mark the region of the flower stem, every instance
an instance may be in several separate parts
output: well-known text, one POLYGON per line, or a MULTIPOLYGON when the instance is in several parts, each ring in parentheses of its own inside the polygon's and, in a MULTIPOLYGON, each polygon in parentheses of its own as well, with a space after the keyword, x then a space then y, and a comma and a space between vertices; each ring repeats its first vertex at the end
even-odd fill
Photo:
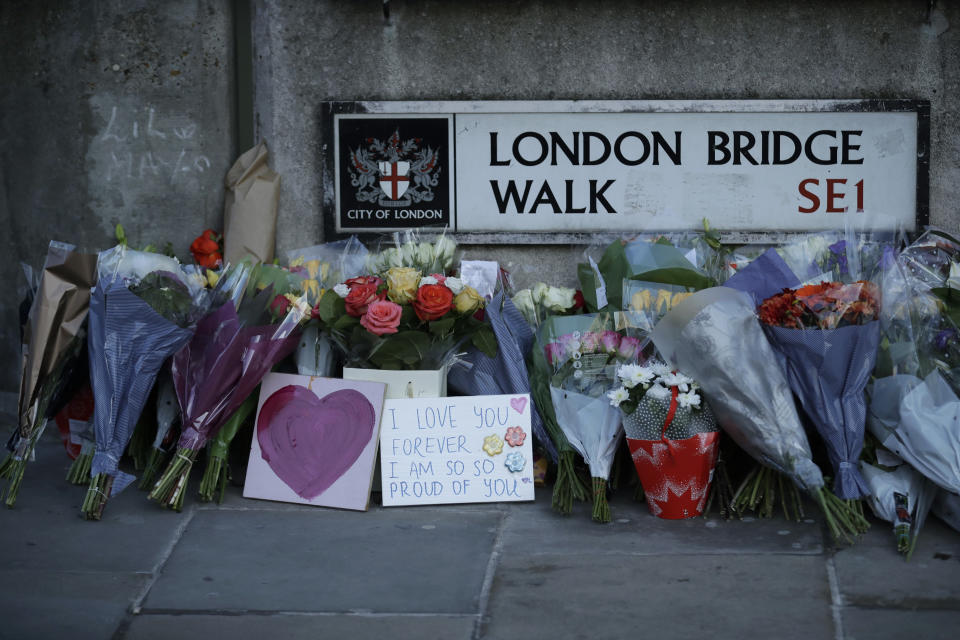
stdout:
POLYGON ((823 513, 832 536, 837 543, 844 542, 850 544, 855 542, 856 537, 867 531, 869 523, 862 514, 857 512, 857 508, 848 501, 842 500, 824 487, 820 487, 810 492, 823 513))
POLYGON ((140 482, 138 486, 140 490, 148 490, 153 486, 156 476, 166 459, 167 452, 162 449, 154 447, 152 448, 149 456, 140 482))
POLYGON ((562 515, 569 515, 572 511, 573 500, 584 501, 587 497, 586 489, 582 484, 574 469, 574 459, 575 453, 571 450, 559 452, 557 472, 552 499, 552 509, 562 515))
POLYGON ((228 466, 223 458, 217 455, 209 455, 206 466, 199 488, 199 499, 204 502, 209 502, 213 501, 215 494, 219 494, 218 503, 222 503, 228 472, 228 466))
POLYGON ((67 481, 75 485, 87 485, 90 481, 90 475, 92 459, 95 451, 95 446, 92 440, 84 440, 79 455, 72 462, 66 477, 67 481))
POLYGON ((15 504, 22 481, 26 464, 26 458, 18 458, 12 453, 7 456, 0 472, 0 476, 8 480, 8 484, 5 491, 5 503, 8 508, 13 508, 15 504))
POLYGON ((110 494, 114 477, 104 473, 99 473, 91 479, 86 495, 81 508, 82 515, 88 520, 100 520, 110 494))
POLYGON ((606 494, 607 484, 606 479, 602 478, 592 477, 593 499, 593 507, 592 518, 595 522, 602 523, 609 523, 611 520, 611 514, 606 494))
POLYGON ((160 503, 163 507, 181 511, 188 478, 198 452, 191 449, 179 448, 164 473, 155 485, 148 497, 160 503))

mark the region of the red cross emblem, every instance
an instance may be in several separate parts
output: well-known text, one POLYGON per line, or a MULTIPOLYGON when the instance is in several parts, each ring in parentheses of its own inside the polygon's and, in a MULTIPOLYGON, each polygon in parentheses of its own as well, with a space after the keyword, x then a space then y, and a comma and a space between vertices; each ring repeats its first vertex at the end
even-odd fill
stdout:
POLYGON ((387 197, 393 200, 397 200, 404 195, 409 186, 409 179, 408 175, 410 164, 408 161, 403 161, 389 162, 383 161, 378 163, 380 172, 379 185, 381 189, 387 197))

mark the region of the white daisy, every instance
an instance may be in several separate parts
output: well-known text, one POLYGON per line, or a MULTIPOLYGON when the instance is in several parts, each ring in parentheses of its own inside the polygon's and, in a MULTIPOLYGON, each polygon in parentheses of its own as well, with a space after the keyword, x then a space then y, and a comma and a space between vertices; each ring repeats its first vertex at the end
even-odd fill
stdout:
POLYGON ((658 362, 653 363, 650 367, 654 374, 658 376, 663 376, 667 375, 671 373, 671 368, 663 362, 658 362))
POLYGON ((700 396, 695 392, 691 391, 691 392, 677 394, 677 400, 680 406, 684 408, 696 407, 700 407, 700 396))
POLYGON ((626 388, 620 387, 611 391, 606 394, 609 399, 612 406, 617 407, 625 400, 629 399, 629 393, 626 388))
POLYGON ((670 390, 664 387, 659 384, 653 384, 646 393, 655 399, 665 399, 670 398, 671 394, 670 390))

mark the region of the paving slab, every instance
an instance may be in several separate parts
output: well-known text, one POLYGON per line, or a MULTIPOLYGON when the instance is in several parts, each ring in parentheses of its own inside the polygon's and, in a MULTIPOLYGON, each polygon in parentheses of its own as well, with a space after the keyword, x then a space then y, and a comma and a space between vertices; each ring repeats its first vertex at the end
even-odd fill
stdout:
POLYGON ((276 614, 227 616, 211 615, 140 615, 135 617, 124 636, 124 640, 208 640, 213 637, 223 637, 237 640, 279 638, 286 640, 315 640, 319 638, 389 638, 393 640, 470 640, 475 622, 475 616, 404 616, 304 615, 276 614))
POLYGON ((308 511, 198 510, 145 601, 144 609, 159 612, 233 611, 431 613, 478 613, 478 600, 501 517, 497 512, 381 510, 375 513, 346 512, 315 508, 308 511))
POLYGON ((906 562, 897 552, 891 524, 873 519, 871 528, 855 546, 837 551, 834 558, 839 586, 846 604, 873 607, 924 608, 960 610, 960 535, 935 518, 929 517, 921 530, 917 546, 910 561, 906 562))
POLYGON ((128 607, 146 583, 148 576, 131 574, 116 574, 96 572, 54 572, 29 570, 25 571, 0 571, 0 638, 21 639, 71 638, 76 640, 110 638, 123 621, 128 607))
POLYGON ((483 638, 625 638, 638 637, 686 639, 759 637, 785 639, 832 638, 834 633, 825 563, 821 557, 777 555, 705 555, 645 557, 599 555, 583 551, 576 555, 564 554, 530 557, 505 555, 494 578, 483 638))
POLYGON ((821 526, 812 516, 799 523, 788 521, 779 516, 767 519, 750 517, 725 521, 716 516, 706 519, 701 517, 682 520, 667 520, 652 516, 644 502, 634 502, 624 491, 611 498, 612 523, 602 525, 591 521, 591 505, 576 503, 573 515, 561 516, 551 510, 550 489, 537 490, 536 503, 511 506, 504 532, 504 548, 518 554, 558 553, 579 553, 585 550, 602 549, 609 553, 650 555, 697 553, 720 554, 766 553, 819 554, 824 550, 821 526), (549 546, 542 541, 549 531, 549 546))
POLYGON ((850 608, 842 611, 845 640, 901 640, 905 638, 916 638, 926 640, 955 640, 960 633, 960 611, 923 610, 867 609, 850 608))
POLYGON ((14 509, 0 508, 0 548, 7 550, 0 564, 0 569, 12 569, 132 572, 151 572, 160 561, 187 516, 163 509, 147 499, 147 493, 131 486, 107 502, 102 521, 85 521, 79 513, 87 488, 71 485, 65 479, 70 462, 52 424, 38 444, 36 461, 28 464, 14 509))

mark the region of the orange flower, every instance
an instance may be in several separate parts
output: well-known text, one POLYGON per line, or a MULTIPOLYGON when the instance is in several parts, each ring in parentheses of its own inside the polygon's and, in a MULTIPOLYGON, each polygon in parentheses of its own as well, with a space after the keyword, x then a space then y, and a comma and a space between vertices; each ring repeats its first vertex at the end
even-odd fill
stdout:
POLYGON ((216 232, 211 229, 207 229, 191 243, 190 250, 196 263, 200 266, 209 269, 215 269, 220 267, 223 261, 220 244, 221 237, 216 232))

